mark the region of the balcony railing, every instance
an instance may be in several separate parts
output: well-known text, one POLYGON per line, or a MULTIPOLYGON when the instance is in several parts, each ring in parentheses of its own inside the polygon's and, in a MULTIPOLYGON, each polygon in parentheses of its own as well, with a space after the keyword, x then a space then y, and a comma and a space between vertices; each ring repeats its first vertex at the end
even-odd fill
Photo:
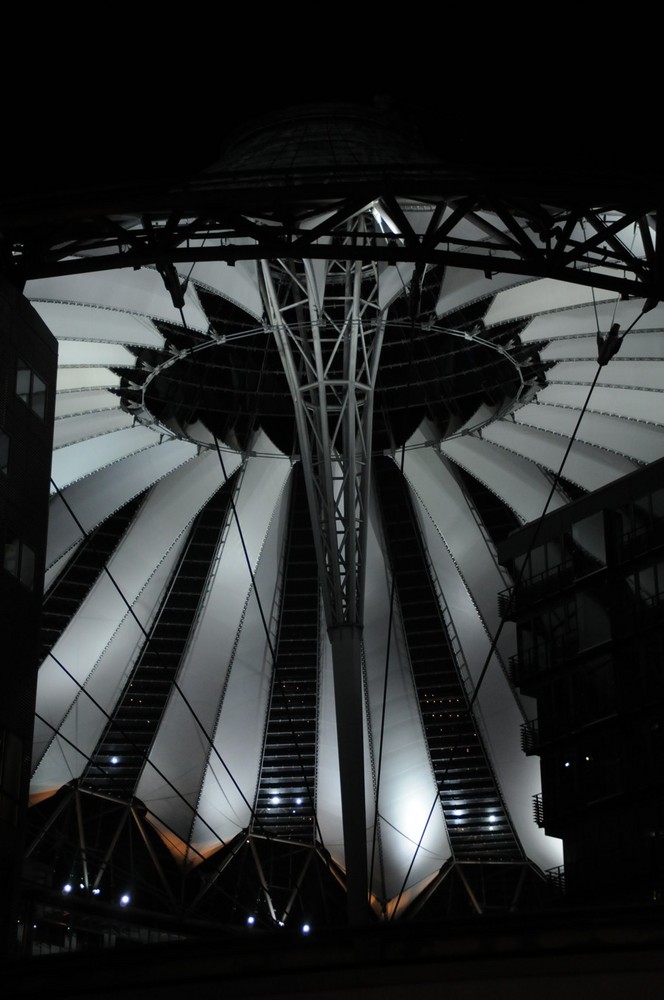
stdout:
MULTIPOLYGON (((552 594, 558 593, 563 587, 574 581, 577 568, 574 560, 570 559, 561 564, 549 568, 535 575, 522 579, 516 587, 510 587, 499 593, 498 598, 499 613, 502 617, 506 617, 518 614, 534 602, 552 594)), ((578 567, 579 572, 583 572, 582 568, 578 567)))
POLYGON ((521 748, 526 755, 531 755, 536 752, 539 745, 539 730, 538 719, 533 719, 521 725, 521 748))
POLYGON ((625 533, 618 540, 618 558, 622 562, 650 552, 654 549, 664 544, 664 519, 642 526, 633 531, 625 533))
POLYGON ((544 814, 542 798, 542 793, 538 793, 533 796, 533 813, 535 822, 539 828, 544 827, 544 814))
POLYGON ((563 865, 561 865, 550 869, 546 870, 545 874, 548 882, 553 885, 557 892, 561 895, 563 895, 565 891, 565 869, 563 865))
POLYGON ((571 629, 565 633, 526 649, 509 658, 509 670, 512 683, 516 686, 521 686, 530 679, 562 664, 579 652, 579 635, 575 629, 571 629))

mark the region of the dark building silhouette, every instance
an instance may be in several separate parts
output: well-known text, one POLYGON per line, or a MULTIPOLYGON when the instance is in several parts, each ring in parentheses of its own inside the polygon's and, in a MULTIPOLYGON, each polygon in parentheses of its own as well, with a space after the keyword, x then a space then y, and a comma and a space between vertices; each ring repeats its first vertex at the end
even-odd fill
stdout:
POLYGON ((2 571, 0 575, 0 624, 5 639, 0 674, 3 695, 0 701, 0 915, 4 953, 15 938, 25 831, 25 806, 28 791, 37 671, 40 650, 39 635, 48 512, 49 474, 52 443, 57 357, 57 342, 35 311, 16 289, 2 279, 0 292, 0 525, 2 548, 2 571))
POLYGON ((516 684, 538 702, 537 718, 523 726, 524 750, 541 756, 542 792, 535 802, 537 821, 564 842, 566 891, 569 899, 595 902, 646 904, 662 900, 663 857, 663 695, 662 657, 664 650, 664 464, 657 462, 581 499, 508 537, 498 548, 518 584, 500 597, 509 616, 517 622, 518 652, 511 663, 516 684))

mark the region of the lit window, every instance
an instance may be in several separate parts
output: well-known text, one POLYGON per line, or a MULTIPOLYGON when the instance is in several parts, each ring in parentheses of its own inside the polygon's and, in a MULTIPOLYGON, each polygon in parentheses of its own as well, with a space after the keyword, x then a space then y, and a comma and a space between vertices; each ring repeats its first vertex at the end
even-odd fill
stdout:
POLYGON ((0 474, 7 474, 9 457, 9 436, 4 432, 0 430, 0 474))
POLYGON ((16 393, 32 410, 37 416, 43 419, 45 415, 46 405, 46 386, 43 380, 23 362, 19 360, 17 369, 16 384, 16 393))
POLYGON ((35 554, 32 548, 15 536, 5 543, 3 555, 3 568, 17 578, 26 588, 33 589, 35 574, 35 554))

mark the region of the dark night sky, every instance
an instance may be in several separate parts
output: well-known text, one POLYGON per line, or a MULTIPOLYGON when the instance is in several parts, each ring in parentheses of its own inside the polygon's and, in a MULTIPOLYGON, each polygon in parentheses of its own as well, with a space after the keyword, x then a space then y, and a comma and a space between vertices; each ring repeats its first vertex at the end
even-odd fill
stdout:
POLYGON ((227 136, 245 120, 279 107, 322 101, 370 102, 377 97, 389 101, 424 134, 429 147, 446 162, 540 168, 543 164, 595 173, 617 168, 660 174, 651 151, 659 123, 659 89, 650 86, 656 72, 639 36, 638 47, 629 47, 629 22, 623 19, 619 32, 610 25, 590 25, 584 36, 576 8, 569 17, 557 7, 554 21, 539 9, 537 22, 510 21, 510 13, 473 10, 410 19, 401 12, 398 24, 390 24, 387 10, 376 24, 376 11, 335 14, 328 25, 299 17, 296 9, 266 25, 264 12, 248 11, 241 26, 225 12, 219 27, 193 5, 173 20, 154 12, 143 23, 115 7, 105 22, 70 25, 61 11, 24 35, 15 33, 19 70, 7 60, 1 71, 3 154, 0 158, 0 186, 5 196, 106 181, 169 176, 215 161, 227 136))
POLYGON ((63 101, 57 93, 45 94, 38 105, 11 109, 9 130, 15 138, 11 155, 3 159, 0 169, 5 189, 15 187, 17 192, 97 180, 127 180, 150 176, 168 176, 206 165, 216 159, 226 139, 241 123, 280 107, 321 102, 370 103, 377 99, 390 104, 420 131, 430 149, 450 164, 473 163, 540 167, 544 164, 595 170, 633 164, 638 156, 642 169, 651 169, 651 160, 640 155, 640 129, 627 141, 624 122, 607 108, 601 113, 571 95, 535 93, 528 102, 512 93, 490 98, 465 89, 438 95, 427 90, 309 87, 256 97, 249 94, 230 98, 216 88, 193 101, 155 92, 128 94, 123 89, 89 103, 80 96, 63 101))

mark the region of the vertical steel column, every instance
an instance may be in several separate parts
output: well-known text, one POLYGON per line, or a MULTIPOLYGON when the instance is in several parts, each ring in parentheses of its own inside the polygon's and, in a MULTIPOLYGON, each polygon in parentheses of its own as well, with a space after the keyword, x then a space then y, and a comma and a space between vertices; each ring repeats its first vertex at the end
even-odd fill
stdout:
POLYGON ((346 882, 349 919, 354 924, 366 923, 368 915, 368 878, 365 799, 363 720, 361 661, 361 643, 362 631, 359 625, 345 624, 327 629, 332 647, 336 719, 342 810, 342 822, 346 868, 346 882))
POLYGON ((374 390, 385 320, 379 308, 377 271, 359 262, 336 262, 327 266, 336 268, 334 289, 326 299, 311 261, 261 263, 261 287, 270 329, 276 341, 294 403, 296 424, 321 581, 327 627, 332 649, 349 919, 356 924, 365 922, 369 913, 364 772, 364 730, 361 646, 374 390), (279 291, 273 278, 279 275, 279 291))

